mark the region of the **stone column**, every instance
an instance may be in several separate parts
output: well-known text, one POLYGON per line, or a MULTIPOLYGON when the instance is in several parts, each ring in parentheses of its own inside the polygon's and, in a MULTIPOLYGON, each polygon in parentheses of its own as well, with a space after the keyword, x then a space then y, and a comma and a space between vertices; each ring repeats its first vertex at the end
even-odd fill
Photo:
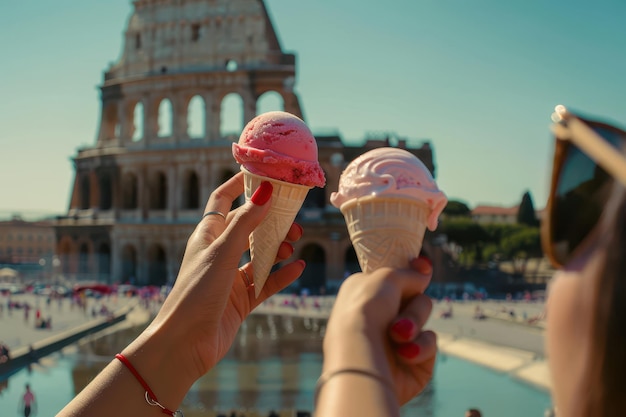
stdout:
POLYGON ((220 139, 221 108, 220 104, 216 99, 215 95, 205 95, 206 105, 205 104, 206 113, 207 129, 205 133, 209 141, 214 141, 220 139))
POLYGON ((167 208, 166 206, 167 213, 166 215, 169 220, 176 220, 178 216, 179 199, 176 193, 178 178, 177 165, 172 164, 168 168, 166 172, 167 178, 167 208))

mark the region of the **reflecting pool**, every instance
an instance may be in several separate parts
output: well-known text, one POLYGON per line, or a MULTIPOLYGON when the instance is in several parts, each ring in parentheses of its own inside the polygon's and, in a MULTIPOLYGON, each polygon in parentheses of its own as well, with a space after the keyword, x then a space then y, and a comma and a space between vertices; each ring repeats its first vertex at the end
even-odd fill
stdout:
MULTIPOLYGON (((202 415, 202 410, 219 411, 229 414, 231 410, 238 410, 238 416, 248 410, 258 410, 265 416, 272 409, 312 410, 314 386, 321 369, 321 348, 326 321, 289 317, 256 315, 249 318, 242 327, 231 350, 220 364, 196 383, 189 392, 182 406, 186 416, 202 415)), ((466 409, 472 407, 480 408, 486 416, 526 417, 533 416, 542 417, 545 409, 551 406, 549 395, 510 377, 449 356, 441 355, 437 361, 435 377, 423 394, 404 407, 403 416, 451 417, 463 416, 466 409)), ((113 356, 134 338, 141 329, 130 329, 101 337, 43 359, 29 369, 23 369, 2 383, 7 385, 0 394, 0 415, 5 416, 5 412, 16 413, 20 397, 26 383, 30 383, 37 397, 39 417, 53 416, 107 364, 113 356)))

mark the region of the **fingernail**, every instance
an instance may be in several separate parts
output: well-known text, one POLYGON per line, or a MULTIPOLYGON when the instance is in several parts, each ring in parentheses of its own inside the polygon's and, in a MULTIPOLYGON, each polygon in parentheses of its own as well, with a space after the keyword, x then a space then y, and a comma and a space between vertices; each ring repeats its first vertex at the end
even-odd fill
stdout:
POLYGON ((303 227, 297 223, 294 223, 297 227, 298 228, 301 235, 303 234, 303 227))
POLYGON ((257 189, 253 194, 251 198, 252 203, 256 205, 261 206, 265 204, 271 198, 273 187, 271 183, 267 181, 263 181, 257 189))
POLYGON ((292 255, 294 251, 294 247, 288 242, 282 242, 282 244, 288 247, 289 253, 288 257, 292 255))
POLYGON ((295 261, 302 265, 303 269, 306 267, 306 263, 305 261, 300 259, 301 260, 295 261))
POLYGON ((401 318, 392 326, 391 330, 397 335, 404 339, 407 339, 411 337, 411 333, 414 327, 414 323, 410 320, 405 318, 401 318))
POLYGON ((419 355, 421 349, 419 345, 415 343, 408 343, 400 345, 396 349, 397 353, 401 356, 408 359, 413 359, 419 355))
POLYGON ((432 272, 432 262, 427 256, 423 255, 422 255, 418 257, 416 268, 419 273, 424 274, 428 274, 432 272))

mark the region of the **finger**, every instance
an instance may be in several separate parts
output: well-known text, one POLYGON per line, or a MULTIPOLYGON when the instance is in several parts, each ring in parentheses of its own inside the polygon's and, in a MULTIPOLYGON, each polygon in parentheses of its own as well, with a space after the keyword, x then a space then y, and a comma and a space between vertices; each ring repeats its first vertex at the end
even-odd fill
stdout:
POLYGON ((272 186, 270 182, 264 181, 255 191, 250 200, 240 207, 233 219, 228 224, 225 231, 221 235, 216 242, 215 247, 215 253, 217 257, 223 256, 227 259, 236 259, 234 267, 235 267, 244 251, 248 248, 249 242, 249 236, 265 217, 270 207, 269 201, 272 193, 272 186))
MULTIPOLYGON (((234 201, 243 193, 244 189, 243 173, 239 172, 221 185, 215 190, 211 194, 205 208, 204 213, 211 212, 220 212, 227 216, 227 220, 230 220, 229 215, 230 210, 234 201)), ((216 220, 221 221, 220 216, 206 216, 212 220, 216 220)))
POLYGON ((278 263, 288 258, 293 254, 294 250, 293 246, 288 242, 283 241, 280 245, 277 254, 274 264, 278 263))
POLYGON ((435 358, 437 350, 437 338, 435 333, 431 331, 422 331, 414 341, 400 344, 394 347, 394 350, 399 361, 405 364, 412 365, 423 363, 435 358))
POLYGON ((285 238, 286 241, 291 242, 295 242, 299 240, 302 237, 303 233, 303 228, 297 223, 293 223, 290 228, 285 238))
POLYGON ((432 301, 427 295, 419 294, 408 302, 404 309, 399 312, 398 316, 391 325, 389 333, 393 341, 397 343, 401 343, 408 342, 414 339, 421 330, 427 321, 432 311, 432 301))

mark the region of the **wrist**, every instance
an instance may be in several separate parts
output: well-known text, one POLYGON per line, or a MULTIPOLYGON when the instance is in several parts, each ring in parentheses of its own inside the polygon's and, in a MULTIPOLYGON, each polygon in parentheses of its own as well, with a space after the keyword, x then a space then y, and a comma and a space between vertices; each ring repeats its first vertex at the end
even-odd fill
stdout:
POLYGON ((182 401, 186 394, 198 377, 195 371, 195 364, 191 363, 191 356, 186 350, 183 344, 179 343, 181 339, 163 327, 153 323, 128 346, 121 352, 135 368, 155 393, 161 403, 172 409, 176 408, 182 401))

